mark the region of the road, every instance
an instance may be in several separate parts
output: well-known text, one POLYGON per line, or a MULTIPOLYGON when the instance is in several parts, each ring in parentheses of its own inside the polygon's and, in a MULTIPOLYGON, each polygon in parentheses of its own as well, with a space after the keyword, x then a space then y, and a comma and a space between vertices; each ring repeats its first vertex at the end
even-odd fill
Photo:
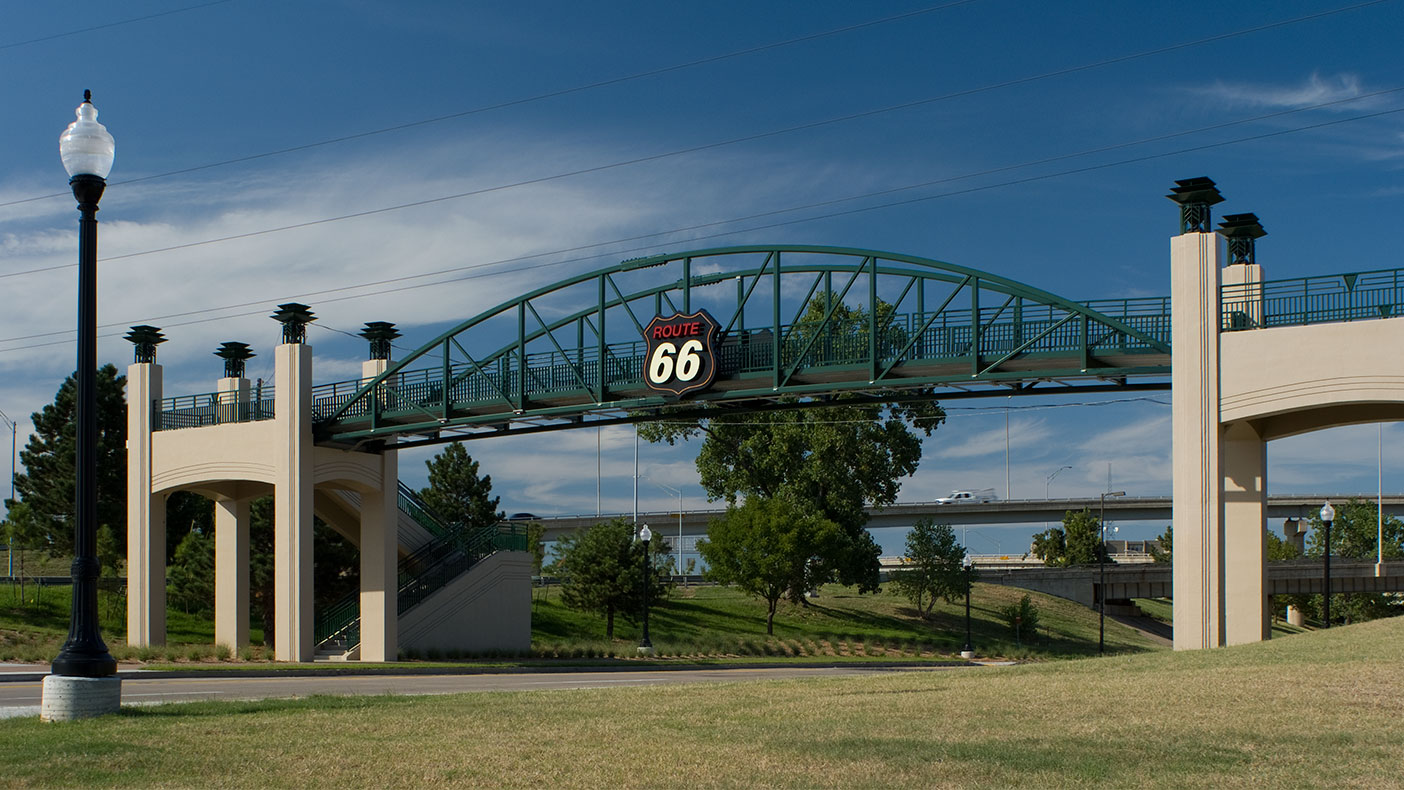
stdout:
MULTIPOLYGON (((122 672, 122 704, 128 705, 205 700, 241 700, 300 697, 317 694, 354 695, 402 694, 406 695, 601 688, 629 686, 735 682, 812 677, 845 677, 889 671, 931 671, 961 667, 782 667, 754 668, 623 671, 520 672, 499 674, 365 675, 305 676, 292 671, 275 677, 260 676, 170 677, 160 673, 122 672)), ((28 679, 0 682, 0 717, 38 715, 43 682, 28 679)))

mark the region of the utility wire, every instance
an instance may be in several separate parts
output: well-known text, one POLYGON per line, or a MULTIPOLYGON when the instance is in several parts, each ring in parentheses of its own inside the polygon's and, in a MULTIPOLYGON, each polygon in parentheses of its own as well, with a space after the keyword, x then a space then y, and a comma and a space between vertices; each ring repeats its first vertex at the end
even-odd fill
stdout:
MULTIPOLYGON (((1161 135, 1046 158, 850 196, 795 206, 740 218, 681 229, 688 230, 814 208, 905 191, 1014 170, 1187 136, 1367 99, 1404 91, 1404 85, 1341 99, 1161 135)), ((340 221, 519 187, 655 160, 728 144, 722 142, 511 183, 461 193, 284 226, 166 247, 101 258, 100 262, 105 262, 189 248, 340 221)), ((0 274, 0 279, 74 268, 76 263, 51 266, 0 274)), ((449 269, 335 289, 365 287, 446 273, 458 269, 449 269)))
MULTIPOLYGON (((1364 3, 1306 15, 1084 64, 911 101, 705 144, 612 164, 512 184, 460 193, 312 221, 132 254, 143 255, 279 232, 467 197, 507 188, 698 152, 876 116, 987 92, 1031 83, 1203 45, 1384 3, 1393 0, 1369 0, 1364 3)), ((128 184, 337 143, 515 105, 635 78, 625 77, 439 117, 251 156, 115 183, 108 186, 128 184)), ((60 192, 1 203, 0 208, 17 204, 67 195, 60 192)), ((725 55, 650 72, 641 77, 734 56, 725 55)), ((785 46, 789 41, 763 47, 785 46)))
MULTIPOLYGON (((939 199, 1100 170, 1265 139, 1404 112, 1404 106, 1361 115, 1141 156, 917 197, 691 237, 692 242, 903 206, 939 199)), ((454 273, 521 262, 551 255, 566 254, 765 217, 800 209, 790 208, 697 225, 470 265, 437 273, 454 273)), ((290 299, 297 299, 417 279, 430 275, 409 275, 381 281, 192 311, 138 319, 142 322, 160 321, 170 318, 234 309, 290 299)), ((417 289, 490 276, 499 276, 504 272, 479 272, 458 277, 376 291, 371 293, 320 299, 318 303, 330 303, 417 289)), ((515 267, 511 273, 576 263, 600 256, 592 255, 515 267)), ((254 315, 263 312, 258 311, 202 318, 169 326, 183 326, 254 315)), ((0 339, 0 344, 60 335, 72 334, 73 329, 0 339)), ((72 341, 66 340, 23 346, 27 349, 64 344, 72 341)), ((648 250, 648 246, 613 251, 613 256, 648 250)), ((121 333, 111 333, 101 337, 112 337, 121 333)), ((19 349, 0 349, 0 353, 19 349)), ((844 200, 862 199, 861 195, 844 200)), ((841 201, 824 201, 827 205, 841 201)))
MULTIPOLYGON (((26 40, 0 44, 0 51, 58 39, 95 31, 121 26, 201 9, 230 2, 233 0, 213 0, 209 2, 117 21, 39 37, 26 40)), ((48 195, 40 198, 32 198, 28 200, 42 199, 48 195)))
MULTIPOLYGON (((932 6, 785 40, 706 57, 618 77, 593 82, 451 113, 342 136, 121 181, 110 182, 109 187, 145 182, 327 146, 415 128, 624 83, 816 40, 972 3, 980 0, 957 0, 940 5, 932 6)), ((65 191, 0 203, 0 208, 8 206, 65 196, 65 191)))

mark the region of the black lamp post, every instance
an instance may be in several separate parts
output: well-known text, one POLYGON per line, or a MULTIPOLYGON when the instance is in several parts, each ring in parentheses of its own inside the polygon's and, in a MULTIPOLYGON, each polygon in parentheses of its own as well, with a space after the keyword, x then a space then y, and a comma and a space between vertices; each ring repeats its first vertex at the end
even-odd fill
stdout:
POLYGON ((1323 609, 1324 628, 1330 628, 1331 572, 1330 568, 1331 546, 1331 528, 1335 512, 1328 499, 1324 504, 1319 514, 1324 527, 1324 550, 1323 554, 1324 566, 1323 609))
POLYGON ((95 216, 113 162, 115 147, 112 137, 97 120, 98 113, 85 90, 85 100, 76 110, 77 119, 60 137, 60 153, 80 212, 79 273, 76 390, 76 432, 75 555, 72 566, 72 609, 69 635, 51 668, 55 675, 77 677, 109 677, 116 674, 116 662, 101 637, 98 620, 97 588, 100 566, 96 553, 97 503, 96 495, 97 467, 96 349, 97 341, 97 222, 95 216))
POLYGON ((961 653, 962 657, 968 659, 974 657, 971 629, 971 593, 973 585, 974 571, 973 559, 967 556, 963 563, 963 569, 965 573, 965 615, 966 639, 961 653))
POLYGON ((652 533, 648 525, 644 524, 638 534, 644 546, 642 573, 643 591, 643 628, 642 639, 638 647, 638 652, 642 654, 651 653, 653 648, 649 634, 649 583, 650 579, 649 552, 652 533))
POLYGON ((1125 495, 1126 491, 1100 493, 1099 532, 1099 587, 1098 591, 1099 617, 1099 654, 1105 654, 1105 607, 1106 595, 1105 572, 1106 549, 1105 534, 1105 498, 1110 497, 1119 497, 1125 495))

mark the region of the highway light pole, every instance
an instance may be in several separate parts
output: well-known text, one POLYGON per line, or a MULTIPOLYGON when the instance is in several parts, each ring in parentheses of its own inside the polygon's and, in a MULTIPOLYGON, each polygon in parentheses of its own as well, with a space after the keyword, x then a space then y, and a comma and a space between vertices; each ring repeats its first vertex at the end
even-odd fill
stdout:
POLYGON ((1331 580, 1330 560, 1331 552, 1331 527, 1336 513, 1328 499, 1321 509, 1319 515, 1324 527, 1324 546, 1323 559, 1324 575, 1323 598, 1323 628, 1329 628, 1331 623, 1330 614, 1331 580))
POLYGON ((1105 572, 1106 554, 1105 521, 1105 498, 1110 497, 1118 497, 1125 496, 1126 491, 1117 491, 1115 492, 1105 492, 1099 495, 1100 501, 1099 524, 1099 564, 1100 568, 1099 575, 1098 601, 1099 605, 1099 655, 1105 655, 1105 615, 1106 595, 1105 572))
POLYGON ((95 216, 114 158, 114 139, 97 120, 98 114, 87 90, 83 102, 76 110, 77 118, 60 137, 60 152, 80 214, 76 391, 75 556, 72 565, 72 605, 69 635, 44 682, 41 719, 64 720, 116 712, 120 701, 120 681, 116 676, 116 663, 100 636, 96 588, 101 566, 96 555, 97 507, 97 453, 98 435, 96 385, 97 307, 97 221, 95 216))

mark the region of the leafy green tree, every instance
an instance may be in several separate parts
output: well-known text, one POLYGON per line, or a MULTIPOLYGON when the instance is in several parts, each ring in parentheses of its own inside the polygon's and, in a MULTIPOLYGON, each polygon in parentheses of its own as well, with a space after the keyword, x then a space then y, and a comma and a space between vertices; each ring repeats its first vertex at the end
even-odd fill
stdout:
POLYGON ((1033 553, 1050 566, 1063 567, 1098 563, 1105 554, 1105 549, 1100 540, 1100 520, 1085 509, 1081 511, 1066 511, 1061 527, 1054 527, 1034 535, 1033 553))
POLYGON ((1040 620, 1040 611, 1036 605, 1032 603, 1031 597, 1025 594, 1017 604, 1010 604, 1003 607, 999 610, 1000 616, 1009 626, 1018 644, 1036 634, 1036 630, 1040 620))
MULTIPOLYGON (((1336 514, 1331 531, 1331 557, 1373 561, 1378 555, 1380 525, 1376 503, 1351 497, 1346 503, 1335 505, 1336 514)), ((1346 623, 1359 622, 1404 613, 1404 603, 1391 593, 1338 593, 1332 596, 1332 621, 1342 620, 1346 623)), ((1393 516, 1386 515, 1383 520, 1383 555, 1386 560, 1404 558, 1404 522, 1393 516)), ((1310 517, 1305 556, 1319 558, 1324 554, 1324 525, 1315 511, 1310 517)), ((1322 596, 1316 595, 1303 602, 1305 611, 1310 611, 1319 619, 1323 616, 1322 596)))
MULTIPOLYGON (((784 499, 840 525, 844 539, 815 561, 822 579, 858 586, 861 591, 877 591, 880 549, 866 530, 866 509, 895 503, 901 479, 915 472, 922 453, 921 435, 930 435, 946 417, 940 407, 920 393, 877 393, 871 398, 836 397, 832 406, 816 407, 813 399, 783 398, 775 410, 745 414, 713 409, 702 419, 689 418, 642 424, 638 432, 649 441, 671 444, 699 437, 703 441, 696 462, 702 485, 711 499, 724 499, 731 505, 743 498, 784 499)), ((813 298, 785 343, 795 353, 822 354, 831 359, 846 354, 846 347, 866 351, 867 313, 861 308, 847 306, 830 293, 813 298)), ((883 349, 901 345, 902 333, 885 325, 893 310, 889 304, 878 303, 878 321, 883 349)))
POLYGON ((1278 537, 1271 529, 1267 529, 1265 538, 1266 548, 1266 557, 1268 561, 1285 561, 1299 558, 1300 553, 1295 544, 1278 537))
POLYGON ((779 600, 786 596, 798 603, 804 593, 824 581, 825 571, 814 559, 831 553, 834 545, 845 540, 841 528, 833 522, 784 499, 749 497, 742 505, 730 505, 725 514, 709 524, 707 539, 698 543, 698 551, 708 566, 703 576, 720 584, 730 585, 767 602, 767 634, 773 634, 773 624, 779 600))
POLYGON ((447 445, 443 452, 427 461, 429 485, 419 493, 432 512, 447 524, 462 524, 468 527, 482 527, 491 526, 503 519, 503 513, 497 510, 501 498, 491 496, 491 475, 479 476, 479 463, 471 457, 461 443, 447 445))
POLYGON ((927 518, 918 522, 907 535, 904 555, 906 562, 902 570, 891 575, 892 584, 923 614, 929 614, 938 598, 944 598, 948 603, 965 594, 970 584, 964 566, 966 551, 959 543, 951 527, 945 524, 936 524, 927 518))
MULTIPOLYGON (((616 614, 633 623, 641 615, 644 590, 644 545, 635 539, 633 523, 621 518, 578 531, 557 541, 555 548, 558 558, 553 566, 561 581, 562 601, 568 608, 604 616, 606 623, 606 637, 613 639, 616 614)), ((647 580, 650 601, 661 601, 671 591, 670 566, 670 549, 665 539, 656 535, 650 545, 647 580)))
MULTIPOLYGON (((31 416, 34 431, 19 456, 26 473, 15 475, 14 484, 17 498, 29 506, 32 526, 36 527, 36 542, 30 547, 44 549, 53 557, 73 554, 75 498, 76 441, 75 436, 76 390, 75 376, 70 375, 60 387, 53 402, 31 416)), ((126 415, 124 394, 125 376, 118 375, 116 367, 108 364, 96 371, 97 435, 97 526, 111 527, 121 550, 125 550, 126 526, 126 415)))

